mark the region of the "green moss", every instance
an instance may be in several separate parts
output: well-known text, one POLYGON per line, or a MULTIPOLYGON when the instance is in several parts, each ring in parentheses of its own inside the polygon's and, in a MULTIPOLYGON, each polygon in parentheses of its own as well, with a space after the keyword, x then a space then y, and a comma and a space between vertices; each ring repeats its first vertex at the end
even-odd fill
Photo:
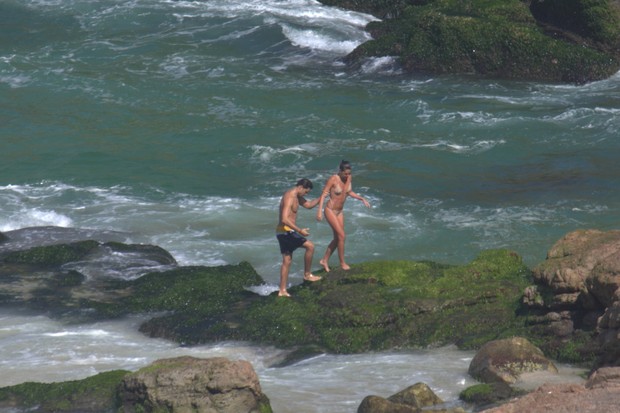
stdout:
POLYGON ((273 344, 286 347, 309 344, 337 353, 352 353, 406 346, 415 347, 457 343, 469 349, 487 340, 511 335, 523 329, 523 322, 515 316, 523 288, 531 282, 529 271, 516 254, 502 250, 482 253, 477 259, 465 266, 452 266, 423 262, 375 262, 356 265, 348 272, 333 270, 320 282, 291 288, 293 299, 287 300, 271 296, 254 302, 244 313, 235 338, 273 344))
POLYGON ((471 386, 462 391, 459 396, 460 399, 469 402, 474 402, 481 399, 489 399, 494 389, 491 384, 481 383, 483 384, 479 384, 471 386))
POLYGON ((75 243, 36 247, 23 251, 10 252, 2 257, 2 262, 14 264, 27 264, 45 266, 58 266, 70 262, 78 261, 82 259, 90 253, 94 251, 100 244, 96 241, 81 241, 75 243))
MULTIPOLYGON (((608 77, 620 69, 620 54, 618 50, 620 34, 620 15, 615 7, 602 0, 571 0, 579 4, 580 16, 571 27, 560 33, 541 27, 528 7, 528 2, 517 0, 436 0, 425 2, 413 2, 405 6, 397 13, 398 17, 368 24, 368 29, 373 35, 374 40, 364 43, 349 56, 349 62, 359 62, 369 56, 397 56, 407 71, 423 73, 472 73, 495 77, 572 82, 577 83, 608 77), (588 36, 594 41, 590 42, 578 36, 588 36)), ((553 4, 553 13, 564 10, 561 4, 553 4)), ((549 4, 546 0, 532 4, 549 4)))
POLYGON ((99 374, 82 380, 70 381, 58 383, 39 383, 29 382, 14 386, 0 388, 0 406, 5 405, 17 406, 25 409, 39 405, 43 410, 59 412, 79 410, 79 406, 83 406, 83 411, 107 411, 118 407, 117 388, 123 378, 129 372, 122 370, 116 370, 99 374))

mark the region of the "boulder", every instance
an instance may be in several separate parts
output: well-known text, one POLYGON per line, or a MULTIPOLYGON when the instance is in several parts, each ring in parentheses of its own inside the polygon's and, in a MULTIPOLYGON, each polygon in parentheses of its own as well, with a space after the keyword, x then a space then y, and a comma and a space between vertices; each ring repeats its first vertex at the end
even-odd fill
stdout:
POLYGON ((424 412, 443 413, 464 413, 463 409, 459 407, 454 407, 442 408, 443 401, 424 383, 417 383, 387 398, 373 395, 365 397, 358 408, 357 413, 420 413, 424 412))
MULTIPOLYGON (((597 365, 620 365, 620 230, 604 231, 590 229, 571 232, 556 242, 549 251, 546 260, 533 269, 533 277, 537 285, 529 287, 524 292, 523 303, 532 313, 537 315, 530 318, 530 323, 537 324, 539 334, 555 337, 556 343, 545 349, 550 354, 554 353, 551 348, 572 346, 576 359, 566 361, 576 362, 585 354, 598 359, 597 365), (574 339, 576 334, 582 335, 579 340, 574 339), (583 340, 589 334, 592 338, 583 340)), ((564 353, 558 349, 558 354, 564 353)))
POLYGON ((357 410, 357 413, 420 413, 420 410, 414 407, 401 404, 394 403, 382 397, 372 395, 364 398, 357 410))
POLYGON ((426 407, 444 403, 444 401, 437 396, 425 383, 417 383, 389 397, 388 400, 394 403, 404 404, 418 408, 426 407))
POLYGON ((175 358, 159 360, 135 373, 129 374, 123 379, 119 393, 122 406, 120 411, 126 413, 150 411, 228 413, 265 413, 272 412, 268 398, 262 393, 258 378, 251 364, 244 360, 232 361, 222 357, 202 359, 187 356, 175 358))
POLYGON ((544 355, 541 350, 524 338, 516 337, 515 338, 491 341, 483 346, 476 354, 470 364, 468 371, 470 375, 480 381, 488 383, 497 382, 513 383, 516 382, 520 374, 527 372, 542 371, 540 370, 557 372, 556 366, 549 360, 544 355))
MULTIPOLYGON (((620 231, 578 230, 566 235, 552 246, 547 255, 547 260, 533 269, 533 276, 536 282, 550 288, 555 295, 568 293, 591 294, 601 306, 606 307, 611 303, 611 297, 620 284, 615 275, 620 274, 620 231)), ((576 299, 572 302, 577 303, 576 299)))

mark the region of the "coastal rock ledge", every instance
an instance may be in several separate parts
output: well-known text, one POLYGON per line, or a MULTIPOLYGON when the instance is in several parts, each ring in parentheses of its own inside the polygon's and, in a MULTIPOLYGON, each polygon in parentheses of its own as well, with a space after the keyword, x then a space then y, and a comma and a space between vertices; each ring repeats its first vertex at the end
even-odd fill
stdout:
POLYGON ((366 28, 374 39, 359 45, 345 60, 353 68, 361 67, 369 59, 380 57, 393 57, 400 69, 406 73, 439 75, 444 74, 474 75, 494 78, 552 82, 583 83, 607 78, 620 71, 620 0, 355 0, 319 0, 325 4, 372 14, 381 20, 371 22, 366 28))

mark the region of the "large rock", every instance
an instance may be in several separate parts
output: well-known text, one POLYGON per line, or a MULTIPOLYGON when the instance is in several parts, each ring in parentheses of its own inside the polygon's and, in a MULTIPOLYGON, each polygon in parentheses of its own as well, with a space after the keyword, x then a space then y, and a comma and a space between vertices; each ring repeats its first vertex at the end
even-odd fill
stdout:
MULTIPOLYGON (((620 274, 620 231, 578 230, 566 235, 552 246, 547 255, 547 260, 535 268, 532 274, 538 283, 548 286, 557 295, 574 293, 583 294, 591 294, 601 306, 606 307, 611 304, 613 295, 620 284, 620 280, 615 275, 620 274)), ((571 304, 577 303, 577 295, 571 304)), ((583 297, 584 302, 590 297, 583 297)))
POLYGON ((476 354, 472 360, 469 367, 469 374, 480 381, 489 383, 496 382, 515 383, 522 373, 542 370, 547 371, 557 372, 556 366, 549 360, 544 355, 541 350, 524 338, 516 337, 515 338, 492 341, 484 345, 476 354))
POLYGON ((258 378, 251 364, 245 361, 231 361, 225 358, 196 359, 190 356, 160 360, 135 373, 126 376, 123 380, 120 392, 122 407, 120 411, 127 413, 150 411, 174 412, 235 413, 269 413, 271 409, 268 398, 262 393, 258 378))
POLYGON ((540 0, 532 1, 510 0, 412 0, 377 1, 373 0, 320 0, 324 3, 374 14, 382 20, 369 23, 367 27, 374 39, 361 45, 346 58, 355 67, 371 57, 395 56, 403 69, 408 72, 438 74, 442 73, 475 74, 493 77, 546 81, 580 83, 609 77, 620 69, 620 8, 617 1, 597 0, 540 0))
POLYGON ((529 318, 539 333, 557 337, 556 344, 571 343, 573 348, 578 350, 574 361, 578 361, 580 356, 587 355, 599 357, 598 365, 620 365, 620 231, 578 230, 566 235, 552 246, 547 255, 547 259, 532 270, 536 285, 525 289, 524 302, 536 315, 529 318), (589 334, 595 339, 586 339, 589 334))

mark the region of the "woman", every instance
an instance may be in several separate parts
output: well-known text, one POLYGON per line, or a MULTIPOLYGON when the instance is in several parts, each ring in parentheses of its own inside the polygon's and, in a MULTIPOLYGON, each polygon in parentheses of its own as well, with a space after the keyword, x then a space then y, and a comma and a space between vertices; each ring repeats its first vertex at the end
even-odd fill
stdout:
POLYGON ((317 220, 322 221, 322 216, 323 204, 326 196, 329 195, 329 199, 325 206, 324 213, 327 220, 333 231, 333 238, 327 248, 324 256, 320 261, 326 272, 330 271, 328 261, 335 249, 337 249, 341 267, 344 271, 351 269, 346 263, 344 257, 344 247, 346 235, 344 229, 344 218, 343 209, 347 196, 362 201, 366 207, 370 208, 370 204, 366 199, 352 191, 352 187, 351 164, 347 161, 343 160, 340 164, 338 173, 332 176, 328 179, 319 201, 319 206, 317 214, 317 220))

